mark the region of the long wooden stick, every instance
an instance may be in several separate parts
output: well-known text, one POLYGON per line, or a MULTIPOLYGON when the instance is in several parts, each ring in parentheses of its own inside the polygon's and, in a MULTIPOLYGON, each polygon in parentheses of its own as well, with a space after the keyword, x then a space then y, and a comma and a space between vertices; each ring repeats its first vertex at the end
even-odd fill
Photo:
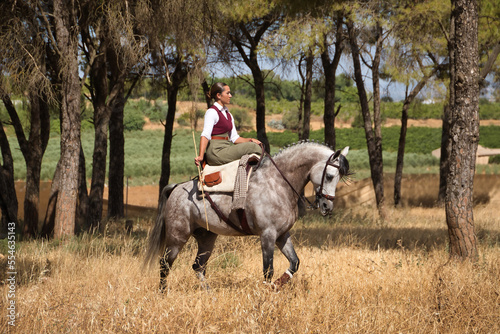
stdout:
MULTIPOLYGON (((201 188, 202 196, 204 207, 206 222, 206 227, 207 231, 209 231, 209 227, 207 213, 206 207, 205 200, 203 185, 200 167, 198 163, 197 166, 199 177, 199 183, 201 184, 201 188)), ((197 150, 195 136, 194 131, 192 131, 193 140, 195 153, 195 157, 199 156, 198 155, 198 151, 197 150)))

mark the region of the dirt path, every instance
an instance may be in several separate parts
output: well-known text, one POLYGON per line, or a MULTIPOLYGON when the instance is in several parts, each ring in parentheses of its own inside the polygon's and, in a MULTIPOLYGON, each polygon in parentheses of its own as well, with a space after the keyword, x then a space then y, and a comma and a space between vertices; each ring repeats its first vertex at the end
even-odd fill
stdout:
MULTIPOLYGON (((408 127, 424 127, 439 128, 443 125, 441 119, 422 119, 416 120, 410 119, 408 122, 408 127)), ((198 103, 194 104, 190 102, 181 101, 177 103, 176 121, 182 114, 189 112, 193 107, 197 109, 206 109, 206 103, 198 103)), ((311 115, 311 130, 318 130, 324 128, 323 117, 321 116, 311 115)), ((144 128, 146 130, 163 130, 163 125, 159 123, 151 123, 147 118, 144 128)), ((387 127, 396 126, 400 126, 401 122, 399 119, 386 119, 383 126, 387 127)), ((337 119, 335 124, 337 128, 350 128, 352 121, 344 121, 337 119)), ((491 125, 500 126, 500 120, 481 120, 479 125, 486 126, 491 125)), ((266 121, 267 123, 272 120, 282 120, 282 114, 274 114, 272 115, 266 115, 266 121)), ((251 125, 255 130, 255 111, 250 109, 246 109, 251 116, 252 123, 251 125)), ((266 125, 266 132, 278 132, 280 131, 266 125)), ((199 119, 198 130, 201 130, 203 126, 203 119, 199 119)), ((174 129, 181 128, 175 120, 174 129)))
MULTIPOLYGON (((402 193, 402 204, 406 206, 413 206, 432 207, 437 199, 439 179, 439 174, 423 174, 421 175, 407 175, 403 178, 402 193)), ((356 181, 349 185, 340 183, 337 189, 336 206, 340 208, 351 208, 361 205, 375 205, 375 196, 370 178, 356 181)), ((131 217, 139 215, 143 212, 154 213, 158 203, 159 185, 144 185, 131 187, 125 190, 125 199, 130 206, 128 212, 131 217)), ((494 211, 500 204, 500 175, 476 175, 474 183, 474 200, 476 204, 484 205, 494 211)), ((44 216, 50 191, 50 181, 41 182, 40 205, 40 215, 44 216)), ((15 183, 19 204, 18 218, 23 218, 23 203, 25 191, 25 184, 22 180, 15 183)), ((393 175, 386 175, 384 179, 386 198, 392 198, 393 188, 393 175)), ((313 200, 313 193, 312 186, 308 184, 305 190, 305 195, 313 200)), ((107 199, 107 188, 105 188, 104 198, 107 199)))

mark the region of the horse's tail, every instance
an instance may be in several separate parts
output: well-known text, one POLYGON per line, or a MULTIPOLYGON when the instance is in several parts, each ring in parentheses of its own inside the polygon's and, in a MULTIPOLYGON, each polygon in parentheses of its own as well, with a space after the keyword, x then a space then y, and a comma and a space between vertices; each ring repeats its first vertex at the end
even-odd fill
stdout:
POLYGON ((165 252, 166 246, 166 213, 164 212, 164 208, 171 193, 178 184, 169 184, 163 188, 159 200, 157 217, 156 218, 155 224, 149 234, 147 248, 144 262, 144 266, 150 266, 158 260, 159 256, 165 252))

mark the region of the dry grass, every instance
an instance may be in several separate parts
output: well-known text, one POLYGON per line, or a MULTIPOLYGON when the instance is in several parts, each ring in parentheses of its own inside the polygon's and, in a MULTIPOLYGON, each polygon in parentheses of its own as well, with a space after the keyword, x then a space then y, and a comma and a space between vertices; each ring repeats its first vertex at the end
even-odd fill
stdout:
MULTIPOLYGON (((143 270, 141 266, 146 230, 152 223, 152 219, 137 221, 135 235, 127 236, 112 229, 119 225, 112 225, 105 236, 86 236, 59 244, 35 241, 20 244, 17 257, 18 283, 16 294, 17 318, 15 332, 22 333, 102 332, 191 333, 471 333, 500 333, 500 218, 490 209, 477 209, 475 213, 480 255, 478 263, 447 263, 447 234, 443 210, 414 208, 394 210, 390 213, 391 222, 380 222, 373 218, 372 210, 344 211, 327 221, 311 215, 298 222, 293 230, 297 252, 301 260, 301 268, 288 286, 277 294, 262 283, 260 246, 257 238, 220 238, 208 269, 209 292, 201 289, 191 267, 195 252, 195 243, 188 243, 176 262, 168 281, 168 290, 163 294, 158 293, 158 273, 154 270, 143 270)), ((4 284, 1 302, 1 333, 14 332, 6 322, 6 288, 4 284)), ((275 261, 276 277, 289 266, 283 256, 276 252, 275 261)))

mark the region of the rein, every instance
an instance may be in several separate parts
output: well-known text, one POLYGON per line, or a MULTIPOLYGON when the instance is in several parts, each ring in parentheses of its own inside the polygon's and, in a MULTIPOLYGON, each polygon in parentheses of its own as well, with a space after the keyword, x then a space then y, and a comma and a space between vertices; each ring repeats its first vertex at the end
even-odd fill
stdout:
POLYGON ((303 201, 304 203, 307 202, 311 208, 315 208, 315 207, 314 203, 312 203, 304 196, 298 193, 298 192, 289 181, 282 172, 276 164, 269 153, 265 152, 265 154, 270 160, 276 168, 282 177, 287 183, 290 187, 295 193, 297 195, 299 199, 303 201))
MULTIPOLYGON (((310 208, 317 208, 316 204, 321 197, 323 197, 329 200, 333 201, 335 197, 322 193, 323 189, 324 179, 326 174, 326 170, 329 165, 339 169, 339 165, 334 164, 332 158, 334 158, 337 152, 332 154, 328 159, 325 165, 323 172, 321 183, 318 193, 316 195, 316 199, 314 203, 312 203, 304 196, 298 193, 298 192, 293 186, 276 164, 269 153, 265 150, 263 145, 261 143, 262 151, 262 156, 267 156, 278 171, 282 177, 298 197, 304 203, 308 203, 310 208)), ((261 161, 263 160, 262 158, 256 168, 256 169, 260 167, 261 161)))

